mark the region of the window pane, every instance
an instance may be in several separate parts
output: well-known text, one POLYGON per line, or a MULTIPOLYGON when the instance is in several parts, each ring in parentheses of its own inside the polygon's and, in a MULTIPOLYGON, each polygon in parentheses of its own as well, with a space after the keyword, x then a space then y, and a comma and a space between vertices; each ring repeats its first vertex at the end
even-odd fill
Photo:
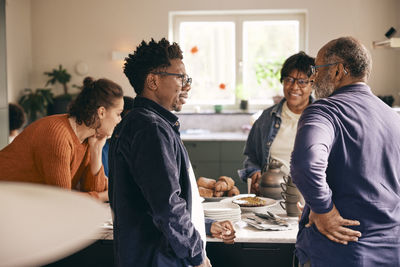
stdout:
POLYGON ((278 94, 283 95, 281 83, 279 81, 281 65, 287 57, 299 51, 299 22, 294 20, 292 21, 245 21, 243 24, 243 88, 246 93, 251 104, 272 104, 272 97, 278 94))
POLYGON ((235 100, 235 24, 232 22, 182 22, 180 25, 179 43, 184 53, 184 60, 187 73, 193 78, 192 88, 188 102, 188 104, 233 104, 235 100))

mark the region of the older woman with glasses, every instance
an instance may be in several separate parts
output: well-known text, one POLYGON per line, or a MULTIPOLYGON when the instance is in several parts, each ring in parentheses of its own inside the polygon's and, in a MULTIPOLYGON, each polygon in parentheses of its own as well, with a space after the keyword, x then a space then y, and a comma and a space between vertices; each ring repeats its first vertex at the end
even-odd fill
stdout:
POLYGON ((310 78, 314 64, 314 59, 303 52, 300 52, 291 56, 285 61, 281 70, 281 81, 283 84, 284 98, 277 104, 265 110, 254 124, 248 137, 244 152, 246 158, 244 162, 244 169, 238 171, 240 176, 245 182, 248 178, 252 178, 251 192, 259 194, 259 183, 261 176, 261 171, 265 172, 271 159, 275 159, 283 163, 282 171, 289 173, 290 162, 290 158, 294 143, 297 127, 297 123, 302 112, 314 100, 311 96, 312 91, 310 78))

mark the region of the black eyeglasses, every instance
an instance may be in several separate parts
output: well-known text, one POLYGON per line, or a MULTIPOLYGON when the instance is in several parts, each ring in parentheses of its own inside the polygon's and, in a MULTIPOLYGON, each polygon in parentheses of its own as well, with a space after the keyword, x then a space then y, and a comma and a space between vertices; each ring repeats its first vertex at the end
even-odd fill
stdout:
POLYGON ((326 67, 335 65, 343 62, 336 62, 334 63, 326 64, 322 65, 318 65, 312 66, 310 68, 311 75, 315 75, 317 73, 317 69, 322 67, 326 67))
POLYGON ((192 81, 192 78, 191 78, 186 74, 171 73, 167 72, 151 72, 152 74, 163 75, 172 76, 176 76, 182 80, 182 88, 186 87, 187 85, 191 85, 192 81))
POLYGON ((295 78, 288 76, 283 79, 284 86, 285 85, 293 85, 296 81, 300 88, 302 88, 306 87, 309 83, 310 82, 308 79, 296 78, 295 78))

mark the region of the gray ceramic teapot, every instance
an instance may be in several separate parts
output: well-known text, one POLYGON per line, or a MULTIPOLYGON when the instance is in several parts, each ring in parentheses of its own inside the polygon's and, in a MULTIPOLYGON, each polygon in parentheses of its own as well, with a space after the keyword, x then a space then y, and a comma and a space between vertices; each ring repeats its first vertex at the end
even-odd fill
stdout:
POLYGON ((281 171, 282 163, 278 161, 273 159, 274 160, 271 160, 268 166, 268 168, 265 172, 265 167, 261 177, 259 188, 261 196, 263 196, 269 198, 277 199, 281 199, 281 195, 282 189, 280 184, 284 182, 283 178, 285 174, 285 173, 281 171))

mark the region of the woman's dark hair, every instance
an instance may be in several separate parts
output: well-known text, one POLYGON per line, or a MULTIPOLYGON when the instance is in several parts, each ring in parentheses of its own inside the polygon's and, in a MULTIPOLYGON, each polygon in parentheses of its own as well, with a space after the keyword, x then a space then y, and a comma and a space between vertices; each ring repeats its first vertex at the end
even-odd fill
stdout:
POLYGON ((106 79, 101 79, 95 80, 90 77, 86 77, 83 82, 83 89, 74 101, 70 104, 68 113, 70 117, 75 117, 77 124, 81 125, 83 123, 87 126, 93 128, 99 128, 99 119, 97 113, 97 109, 102 106, 107 109, 114 106, 115 100, 123 97, 123 91, 121 87, 117 84, 110 80, 106 79))
POLYGON ((19 129, 23 126, 26 120, 26 117, 23 109, 20 105, 13 103, 9 103, 9 128, 10 132, 14 130, 18 130, 19 129))
POLYGON ((332 41, 327 47, 325 54, 325 58, 326 62, 330 63, 332 61, 341 61, 346 68, 350 73, 351 76, 358 78, 368 78, 370 74, 372 67, 372 62, 371 57, 369 52, 359 41, 352 37, 342 37, 332 41))
POLYGON ((125 59, 124 72, 138 96, 142 93, 147 76, 150 72, 159 68, 167 67, 171 65, 170 60, 175 59, 183 59, 182 51, 177 43, 171 43, 163 37, 159 42, 155 42, 153 38, 148 44, 144 41, 137 47, 133 54, 131 54, 125 59))
POLYGON ((288 77, 293 70, 296 70, 305 73, 309 78, 311 75, 311 66, 315 65, 315 58, 308 56, 305 52, 301 51, 298 53, 293 55, 286 59, 282 67, 281 72, 281 76, 280 81, 282 82, 284 78, 288 77))

